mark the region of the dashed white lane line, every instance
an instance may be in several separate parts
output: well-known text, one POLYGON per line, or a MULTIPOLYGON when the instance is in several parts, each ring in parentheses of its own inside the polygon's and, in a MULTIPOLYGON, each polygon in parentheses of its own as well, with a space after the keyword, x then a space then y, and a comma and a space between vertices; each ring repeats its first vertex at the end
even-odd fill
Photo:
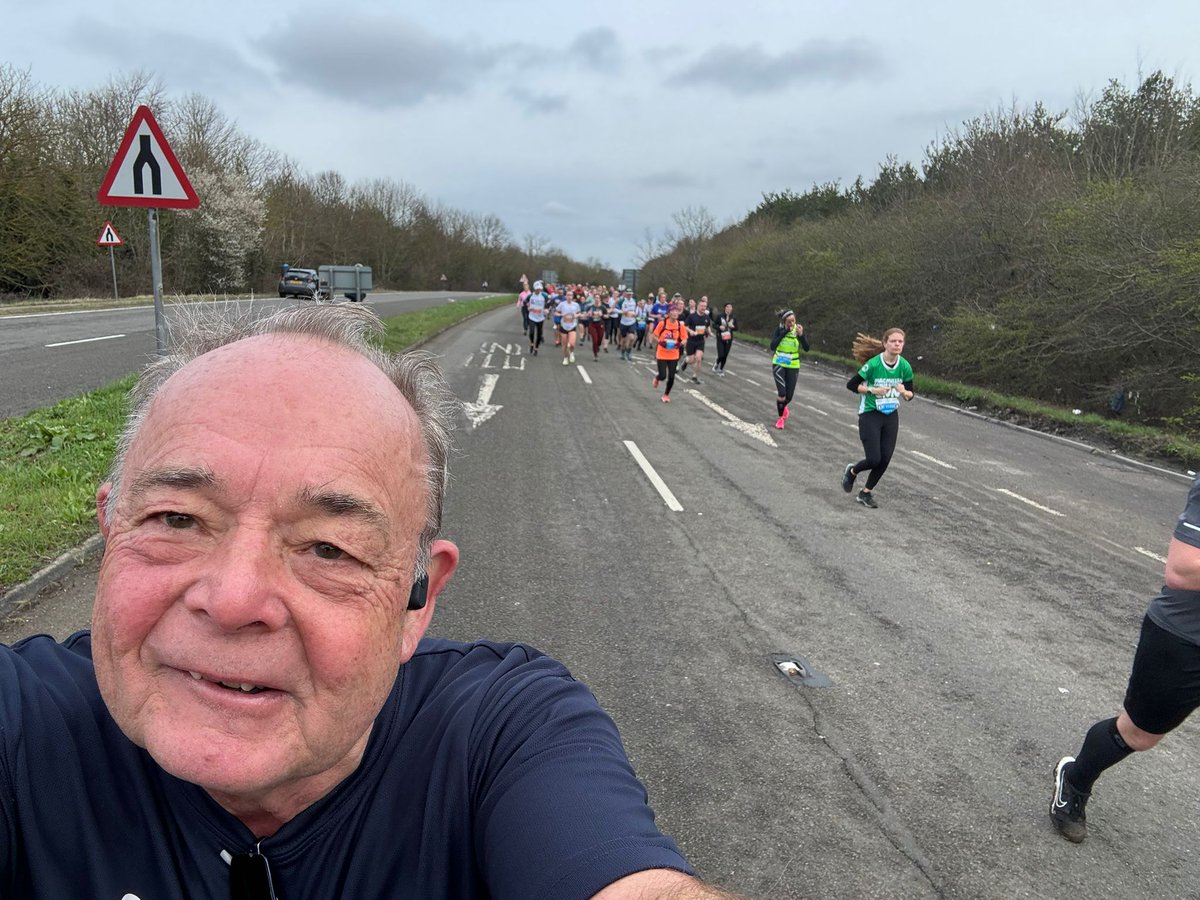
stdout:
POLYGON ((1140 554, 1141 554, 1157 561, 1165 565, 1167 561, 1166 558, 1145 548, 1138 546, 1133 549, 1140 554))
POLYGON ((743 380, 752 385, 756 387, 761 387, 764 386, 760 383, 748 378, 743 378, 743 380))
POLYGON ((803 404, 804 408, 812 411, 824 416, 828 416, 829 413, 816 407, 807 404, 803 404))
POLYGON ((956 470, 955 466, 933 457, 915 450, 908 451, 913 455, 947 469, 956 470))
POLYGON ((1040 504, 1030 499, 1010 491, 1006 489, 996 488, 996 491, 1042 511, 1058 517, 1064 517, 1063 513, 1040 504))
POLYGON ((43 347, 50 348, 78 344, 122 338, 126 337, 125 334, 114 334, 105 336, 46 344, 43 347))
POLYGON ((683 511, 682 506, 671 491, 633 441, 625 440, 624 444, 647 477, 663 499, 669 509, 673 511, 683 511))
POLYGON ((585 369, 582 365, 578 365, 576 368, 584 382, 589 385, 593 383, 590 377, 587 373, 585 369))

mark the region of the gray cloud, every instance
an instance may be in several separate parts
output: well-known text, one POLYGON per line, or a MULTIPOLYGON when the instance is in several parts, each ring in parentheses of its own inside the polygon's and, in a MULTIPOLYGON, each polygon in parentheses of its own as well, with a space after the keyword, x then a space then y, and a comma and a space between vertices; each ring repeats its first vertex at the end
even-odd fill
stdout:
POLYGON ((764 94, 778 91, 794 83, 838 82, 864 79, 880 74, 885 68, 882 54, 870 43, 860 40, 831 41, 825 40, 811 40, 795 50, 773 55, 766 52, 757 44, 740 47, 720 45, 708 50, 693 62, 667 78, 666 84, 677 87, 716 86, 738 95, 764 94))
POLYGON ((157 74, 169 85, 186 88, 187 92, 210 92, 218 94, 262 88, 267 82, 266 74, 248 62, 245 57, 229 44, 187 33, 139 28, 135 31, 96 19, 73 19, 65 28, 62 36, 65 43, 76 51, 123 68, 135 68, 157 74))
POLYGON ((399 18, 341 14, 334 16, 293 16, 258 43, 264 54, 273 61, 281 80, 301 84, 323 96, 376 109, 414 106, 428 99, 464 95, 495 64, 492 51, 466 42, 456 43, 436 36, 411 23, 399 18))
POLYGON ((509 90, 509 96, 521 105, 529 115, 546 115, 559 114, 567 108, 567 94, 536 94, 522 87, 518 87, 509 90))
POLYGON ((546 202, 542 207, 541 211, 544 215, 554 218, 575 218, 579 215, 575 210, 566 204, 554 200, 546 202))
POLYGON ((665 189, 669 190, 683 188, 696 188, 705 186, 700 180, 689 174, 677 171, 663 171, 635 178, 633 182, 636 186, 646 189, 665 189))
POLYGON ((617 34, 613 29, 605 27, 597 27, 581 33, 572 41, 567 50, 567 54, 572 60, 585 67, 597 70, 609 70, 620 65, 623 60, 624 52, 617 34))

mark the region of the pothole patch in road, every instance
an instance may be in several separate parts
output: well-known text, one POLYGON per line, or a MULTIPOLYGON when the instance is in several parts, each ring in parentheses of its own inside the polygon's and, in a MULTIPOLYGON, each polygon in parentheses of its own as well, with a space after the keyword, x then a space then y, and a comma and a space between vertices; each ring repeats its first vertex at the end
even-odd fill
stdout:
POLYGON ((773 653, 770 658, 777 671, 795 685, 799 687, 828 687, 832 685, 829 677, 813 668, 808 662, 801 657, 793 655, 773 653))

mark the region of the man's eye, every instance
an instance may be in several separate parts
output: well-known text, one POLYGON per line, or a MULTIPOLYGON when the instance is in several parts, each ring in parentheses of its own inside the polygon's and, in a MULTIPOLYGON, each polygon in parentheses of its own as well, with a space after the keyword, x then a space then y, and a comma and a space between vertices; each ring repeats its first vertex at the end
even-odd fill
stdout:
POLYGON ((347 553, 335 545, 324 542, 320 542, 313 545, 313 552, 319 558, 326 560, 340 560, 349 558, 347 553))
POLYGON ((175 529, 184 529, 189 528, 194 524, 194 520, 190 515, 173 512, 170 512, 160 515, 161 520, 168 528, 175 529))

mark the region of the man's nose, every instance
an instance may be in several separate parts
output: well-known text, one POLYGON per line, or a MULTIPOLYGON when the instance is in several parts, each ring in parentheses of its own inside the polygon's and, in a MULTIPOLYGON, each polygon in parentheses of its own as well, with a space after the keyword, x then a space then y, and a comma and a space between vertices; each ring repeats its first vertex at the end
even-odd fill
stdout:
POLYGON ((270 534, 239 527, 225 535, 217 551, 209 555, 205 574, 185 595, 185 602, 189 609, 205 615, 224 631, 234 632, 253 625, 272 630, 281 627, 287 618, 284 584, 288 576, 282 549, 270 534))

